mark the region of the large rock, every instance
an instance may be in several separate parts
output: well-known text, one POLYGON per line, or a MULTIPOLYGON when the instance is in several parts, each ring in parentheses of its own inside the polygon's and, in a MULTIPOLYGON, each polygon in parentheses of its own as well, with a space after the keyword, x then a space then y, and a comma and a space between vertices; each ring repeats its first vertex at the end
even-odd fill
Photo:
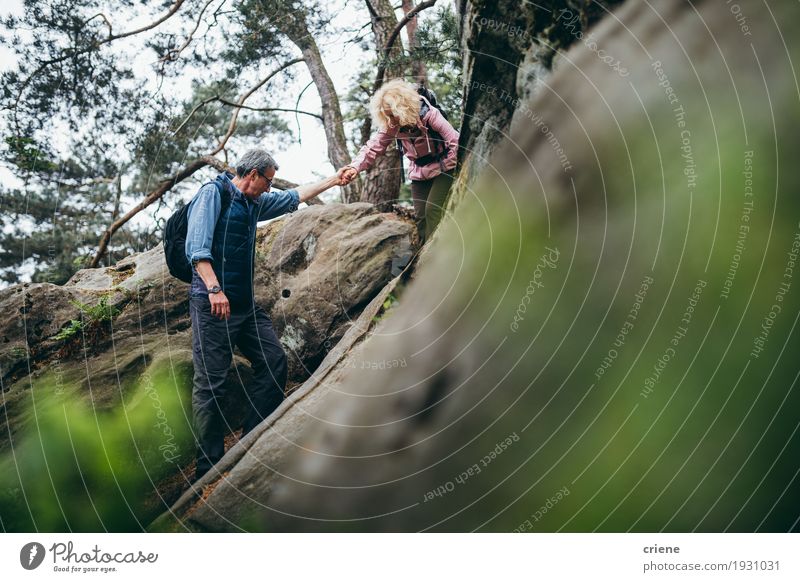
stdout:
MULTIPOLYGON (((200 480, 192 485, 174 505, 150 526, 151 531, 227 531, 237 529, 259 530, 265 527, 261 510, 269 501, 274 483, 281 478, 296 456, 305 454, 296 444, 311 423, 335 417, 338 413, 328 407, 326 397, 330 390, 341 390, 346 375, 371 363, 363 359, 362 348, 374 334, 379 334, 379 322, 383 318, 393 292, 400 281, 398 277, 388 283, 363 311, 341 340, 328 354, 310 378, 300 387, 262 424, 231 448, 215 467, 200 480)), ((397 360, 393 362, 374 363, 376 377, 389 366, 406 366, 406 362, 397 360)))
POLYGON ((333 346, 337 343, 369 302, 393 277, 413 249, 415 236, 409 224, 392 213, 378 213, 372 204, 355 203, 350 205, 332 204, 310 208, 298 214, 286 217, 279 228, 264 229, 257 246, 257 255, 266 267, 257 271, 255 284, 257 301, 271 313, 275 328, 289 356, 289 378, 294 383, 305 381, 333 346))
MULTIPOLYGON (((32 423, 29 407, 33 397, 55 394, 67 398, 83 398, 98 410, 115 408, 137 384, 140 373, 159 355, 169 353, 173 367, 191 366, 191 337, 186 284, 169 276, 160 247, 128 257, 113 267, 78 271, 63 287, 49 284, 22 284, 0 291, 0 309, 11 316, 0 321, 0 374, 3 395, 0 417, 0 450, 6 450, 14 436, 32 423), (55 337, 82 317, 78 304, 97 306, 102 300, 117 312, 110 321, 92 323, 66 340, 55 337)), ((414 243, 414 226, 391 213, 378 213, 371 204, 334 204, 309 207, 260 227, 257 245, 256 300, 271 314, 275 328, 290 360, 290 389, 307 379, 330 349, 334 347, 371 299, 393 278, 392 271, 414 243)), ((249 382, 249 367, 237 356, 229 380, 231 414, 235 420, 241 413, 242 386, 249 382)), ((192 386, 183 386, 184 397, 187 401, 192 386)))

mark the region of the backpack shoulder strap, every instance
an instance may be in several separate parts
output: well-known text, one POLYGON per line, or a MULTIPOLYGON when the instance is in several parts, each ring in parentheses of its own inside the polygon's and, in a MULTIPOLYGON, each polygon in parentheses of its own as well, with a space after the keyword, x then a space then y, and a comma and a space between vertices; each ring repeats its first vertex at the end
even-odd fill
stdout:
POLYGON ((221 202, 220 215, 225 211, 230 204, 232 200, 230 193, 225 189, 221 187, 219 183, 215 181, 215 185, 216 185, 220 195, 221 202))
POLYGON ((420 113, 419 111, 420 118, 424 118, 427 114, 430 109, 430 106, 429 106, 427 101, 423 98, 421 98, 420 101, 420 113))
POLYGON ((217 180, 212 180, 205 183, 200 188, 210 184, 215 186, 220 195, 221 206, 220 207, 220 216, 222 215, 230 204, 232 200, 230 193, 226 189, 221 186, 217 180))

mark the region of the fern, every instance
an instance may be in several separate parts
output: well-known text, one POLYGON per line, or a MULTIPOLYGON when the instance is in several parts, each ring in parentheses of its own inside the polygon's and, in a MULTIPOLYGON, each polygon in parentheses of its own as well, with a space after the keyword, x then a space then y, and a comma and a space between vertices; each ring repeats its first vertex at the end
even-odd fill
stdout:
POLYGON ((79 332, 92 326, 96 326, 103 322, 112 320, 115 316, 119 314, 120 310, 114 306, 108 304, 109 296, 103 295, 97 305, 92 306, 75 300, 70 300, 71 304, 80 310, 82 316, 80 320, 73 319, 53 338, 57 340, 68 340, 79 332))

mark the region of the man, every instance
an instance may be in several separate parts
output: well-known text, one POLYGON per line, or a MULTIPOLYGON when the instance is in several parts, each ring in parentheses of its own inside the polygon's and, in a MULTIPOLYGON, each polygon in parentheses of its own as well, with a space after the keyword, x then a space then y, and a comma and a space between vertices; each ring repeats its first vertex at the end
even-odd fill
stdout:
POLYGON ((192 325, 194 374, 192 403, 196 438, 198 442, 196 479, 200 478, 224 455, 224 433, 230 428, 221 413, 224 385, 232 359, 233 347, 237 346, 252 365, 255 380, 248 388, 249 402, 242 435, 247 434, 277 407, 283 399, 287 373, 286 356, 274 332, 269 316, 253 299, 253 279, 256 229, 257 222, 277 217, 296 210, 298 205, 341 183, 340 177, 335 175, 314 184, 300 186, 292 190, 269 192, 278 165, 268 152, 256 149, 246 152, 235 167, 236 175, 224 171, 213 182, 203 185, 189 205, 185 254, 194 268, 190 292, 190 309, 192 325))

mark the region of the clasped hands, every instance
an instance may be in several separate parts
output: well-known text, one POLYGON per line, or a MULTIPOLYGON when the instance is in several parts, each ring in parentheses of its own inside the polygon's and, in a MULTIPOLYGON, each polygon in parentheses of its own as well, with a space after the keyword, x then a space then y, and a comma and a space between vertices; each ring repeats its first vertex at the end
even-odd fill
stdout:
POLYGON ((337 175, 339 179, 339 185, 342 186, 348 185, 353 179, 355 179, 358 173, 356 169, 349 166, 345 166, 337 171, 337 175))

